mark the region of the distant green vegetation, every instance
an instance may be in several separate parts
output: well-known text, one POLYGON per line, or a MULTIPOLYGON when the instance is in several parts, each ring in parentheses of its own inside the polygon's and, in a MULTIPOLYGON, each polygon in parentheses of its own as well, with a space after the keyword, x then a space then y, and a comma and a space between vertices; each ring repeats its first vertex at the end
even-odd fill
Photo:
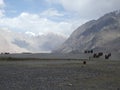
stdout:
POLYGON ((38 60, 40 59, 34 58, 21 58, 9 57, 0 57, 0 61, 18 61, 31 60, 38 60))
POLYGON ((86 60, 84 59, 65 59, 53 58, 22 58, 10 57, 0 57, 0 61, 23 61, 36 60, 69 60, 67 61, 72 60, 86 60))

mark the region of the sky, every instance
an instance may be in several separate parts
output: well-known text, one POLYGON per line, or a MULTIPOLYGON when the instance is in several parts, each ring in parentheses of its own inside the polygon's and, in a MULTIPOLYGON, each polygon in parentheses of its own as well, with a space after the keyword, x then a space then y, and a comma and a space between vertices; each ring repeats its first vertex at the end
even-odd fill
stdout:
POLYGON ((60 34, 65 36, 69 36, 77 27, 86 22, 93 19, 97 19, 98 18, 104 14, 115 10, 119 10, 120 8, 120 0, 0 0, 0 28, 8 28, 8 29, 16 32, 20 32, 32 34, 32 35, 45 34, 50 32, 60 34))

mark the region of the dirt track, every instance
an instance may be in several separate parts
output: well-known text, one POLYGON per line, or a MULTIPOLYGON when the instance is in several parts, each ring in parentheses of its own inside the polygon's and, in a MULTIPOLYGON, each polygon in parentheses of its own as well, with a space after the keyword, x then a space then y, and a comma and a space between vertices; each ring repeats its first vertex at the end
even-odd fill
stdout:
POLYGON ((48 61, 48 63, 43 61, 35 61, 17 62, 0 62, 0 90, 120 90, 120 61, 90 61, 85 65, 82 64, 82 61, 76 61, 72 60, 74 61, 65 61, 65 64, 63 60, 62 63, 55 61, 48 61))

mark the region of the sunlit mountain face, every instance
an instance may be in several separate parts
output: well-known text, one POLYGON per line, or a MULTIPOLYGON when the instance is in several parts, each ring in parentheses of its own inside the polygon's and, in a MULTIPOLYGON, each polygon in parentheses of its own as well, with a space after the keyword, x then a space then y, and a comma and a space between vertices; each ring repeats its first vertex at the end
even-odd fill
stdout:
POLYGON ((26 34, 13 32, 8 30, 2 29, 0 31, 0 42, 1 40, 0 44, 1 44, 0 48, 0 52, 9 52, 14 53, 29 52, 37 53, 38 52, 47 52, 45 53, 52 52, 50 51, 58 47, 66 40, 66 36, 65 38, 64 36, 52 33, 49 33, 45 35, 36 35, 28 34, 28 33, 26 34))

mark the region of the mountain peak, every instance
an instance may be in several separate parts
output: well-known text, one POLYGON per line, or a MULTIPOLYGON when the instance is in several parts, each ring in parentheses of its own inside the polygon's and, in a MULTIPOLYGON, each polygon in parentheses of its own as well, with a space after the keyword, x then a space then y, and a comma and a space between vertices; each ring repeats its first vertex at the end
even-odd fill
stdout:
POLYGON ((120 39, 117 38, 120 38, 120 10, 118 10, 113 12, 108 13, 96 20, 90 21, 84 24, 75 30, 71 35, 60 48, 56 50, 56 52, 65 53, 69 53, 73 51, 76 52, 74 51, 78 52, 82 52, 87 49, 90 50, 88 49, 100 50, 105 51, 103 50, 109 51, 113 51, 115 50, 120 51, 120 47, 117 46, 120 46, 120 39), (117 47, 114 47, 115 46, 117 47))

